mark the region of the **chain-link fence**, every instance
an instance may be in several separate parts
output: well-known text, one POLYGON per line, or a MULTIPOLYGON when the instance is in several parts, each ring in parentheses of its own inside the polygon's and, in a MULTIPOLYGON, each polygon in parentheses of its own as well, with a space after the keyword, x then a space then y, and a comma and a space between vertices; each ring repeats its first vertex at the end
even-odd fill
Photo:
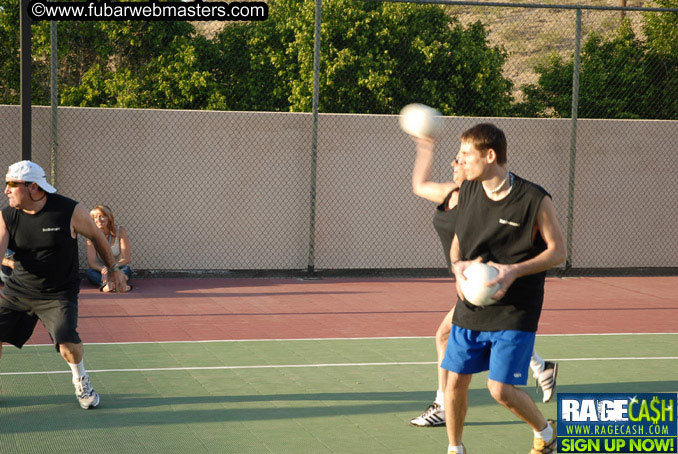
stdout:
MULTIPOLYGON (((408 102, 423 102, 446 114, 444 133, 438 143, 432 178, 440 182, 452 179, 449 164, 459 147, 458 134, 479 121, 493 121, 506 132, 509 143, 509 169, 545 187, 553 196, 558 217, 568 243, 568 261, 560 274, 678 273, 678 210, 670 179, 678 170, 678 157, 672 148, 678 141, 678 44, 660 32, 678 24, 676 9, 658 10, 638 1, 628 7, 556 5, 504 5, 486 2, 380 2, 349 0, 291 2, 271 1, 269 21, 247 24, 197 24, 203 50, 196 50, 195 59, 209 52, 214 71, 200 67, 208 92, 196 94, 184 86, 198 77, 165 56, 164 61, 185 85, 172 92, 170 75, 159 70, 154 86, 171 86, 164 96, 151 95, 140 77, 118 88, 116 98, 92 81, 95 71, 75 85, 60 81, 60 100, 100 106, 107 93, 112 106, 147 100, 143 108, 58 107, 58 139, 52 140, 53 118, 50 107, 33 107, 33 160, 55 173, 58 191, 87 205, 108 204, 131 235, 133 267, 139 270, 254 274, 322 272, 327 275, 374 272, 444 274, 444 259, 431 222, 434 206, 412 195, 410 183, 415 145, 398 127, 397 111, 408 102), (315 7, 322 6, 318 73, 313 74, 315 7), (182 93, 204 103, 187 110, 168 110, 168 105, 179 106, 182 93), (317 82, 317 112, 313 109, 314 78, 317 82)), ((5 163, 16 162, 19 148, 19 107, 0 106, 0 133, 5 163)), ((73 79, 72 49, 63 44, 58 70, 73 79)), ((65 22, 58 29, 66 44, 72 26, 65 22)), ((102 84, 115 85, 122 62, 102 84)), ((44 57, 33 65, 48 64, 44 57)))

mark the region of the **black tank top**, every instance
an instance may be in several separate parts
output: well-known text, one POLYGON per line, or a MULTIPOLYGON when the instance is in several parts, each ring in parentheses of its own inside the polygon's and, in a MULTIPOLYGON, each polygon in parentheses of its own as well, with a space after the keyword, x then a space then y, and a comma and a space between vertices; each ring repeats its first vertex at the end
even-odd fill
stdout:
POLYGON ((57 194, 46 194, 47 199, 43 209, 32 215, 8 206, 1 211, 10 236, 9 246, 15 253, 15 267, 9 280, 5 286, 4 293, 9 296, 24 297, 39 299, 75 299, 79 291, 79 278, 78 269, 79 261, 77 240, 71 237, 71 219, 77 202, 57 194))
POLYGON ((455 226, 457 215, 457 206, 456 206, 449 210, 447 208, 451 197, 457 189, 455 189, 448 194, 443 202, 437 206, 433 219, 433 225, 439 237, 449 272, 451 267, 450 251, 451 245, 455 232, 455 226))
MULTIPOLYGON (((542 187, 514 175, 513 187, 509 195, 499 201, 493 201, 487 197, 480 181, 469 181, 462 184, 458 201, 459 210, 456 226, 456 233, 459 239, 462 260, 472 260, 480 256, 486 261, 490 260, 503 264, 511 264, 521 262, 534 257, 546 249, 546 244, 538 233, 533 237, 538 212, 541 202, 545 196, 550 196, 542 187)), ((509 288, 506 294, 499 302, 483 308, 475 306, 465 301, 458 301, 453 320, 456 325, 465 328, 480 331, 516 330, 536 332, 542 306, 546 271, 518 278, 509 288)))

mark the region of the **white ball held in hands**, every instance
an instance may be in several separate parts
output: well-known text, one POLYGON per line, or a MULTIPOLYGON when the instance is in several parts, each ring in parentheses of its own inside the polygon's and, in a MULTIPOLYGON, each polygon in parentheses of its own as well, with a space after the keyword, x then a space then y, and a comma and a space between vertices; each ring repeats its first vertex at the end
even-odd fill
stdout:
POLYGON ((461 289, 466 300, 472 304, 478 306, 486 306, 498 302, 491 297, 499 290, 499 283, 489 287, 485 285, 498 276, 498 270, 492 266, 479 262, 475 262, 468 266, 464 271, 465 281, 461 281, 461 289))
POLYGON ((406 105, 401 111, 399 120, 401 129, 409 135, 419 138, 434 138, 439 134, 442 127, 442 120, 441 113, 435 109, 423 104, 414 103, 406 105))

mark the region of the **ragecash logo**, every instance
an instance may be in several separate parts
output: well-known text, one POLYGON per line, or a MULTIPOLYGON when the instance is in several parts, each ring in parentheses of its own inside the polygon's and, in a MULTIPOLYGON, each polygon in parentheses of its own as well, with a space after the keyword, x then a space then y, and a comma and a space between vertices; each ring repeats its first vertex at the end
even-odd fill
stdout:
POLYGON ((678 393, 640 393, 634 394, 612 393, 607 394, 603 393, 588 394, 582 393, 562 393, 558 395, 557 453, 678 453, 678 393))

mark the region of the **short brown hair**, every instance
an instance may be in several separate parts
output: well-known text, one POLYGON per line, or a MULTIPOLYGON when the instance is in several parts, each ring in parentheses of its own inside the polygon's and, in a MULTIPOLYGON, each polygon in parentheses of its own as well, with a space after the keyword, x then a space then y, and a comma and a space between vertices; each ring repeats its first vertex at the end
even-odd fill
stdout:
POLYGON ((503 166, 507 161, 507 141, 504 132, 493 124, 489 123, 483 123, 475 125, 461 134, 461 141, 471 143, 484 157, 489 149, 493 149, 497 156, 497 163, 503 166))

